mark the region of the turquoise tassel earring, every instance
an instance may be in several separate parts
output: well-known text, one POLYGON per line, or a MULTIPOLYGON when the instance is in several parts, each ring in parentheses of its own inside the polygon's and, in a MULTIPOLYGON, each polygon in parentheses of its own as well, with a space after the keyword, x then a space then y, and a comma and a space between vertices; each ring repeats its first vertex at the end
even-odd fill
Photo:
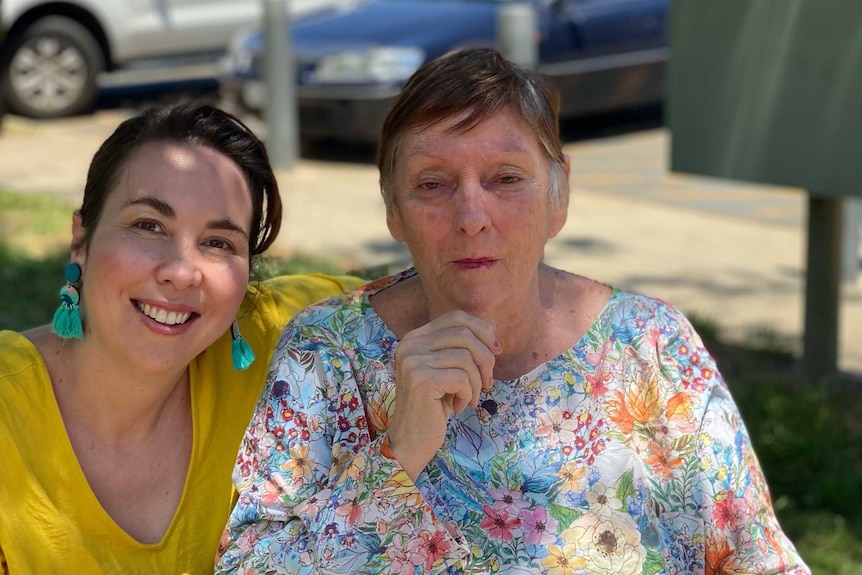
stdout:
POLYGON ((231 326, 232 343, 231 347, 233 368, 237 370, 246 370, 255 360, 255 354, 247 342, 241 336, 236 319, 231 326))
POLYGON ((75 263, 70 263, 64 268, 64 273, 67 284, 60 289, 60 297, 61 303, 53 316, 52 327, 53 333, 64 339, 83 339, 83 330, 79 304, 80 297, 77 285, 81 275, 81 267, 75 263))

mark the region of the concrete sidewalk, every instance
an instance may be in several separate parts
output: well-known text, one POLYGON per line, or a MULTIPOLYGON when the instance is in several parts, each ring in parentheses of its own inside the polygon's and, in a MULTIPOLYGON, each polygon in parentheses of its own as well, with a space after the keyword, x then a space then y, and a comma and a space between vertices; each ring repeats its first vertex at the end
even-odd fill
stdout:
MULTIPOLYGON (((725 336, 738 340, 771 330, 797 347, 801 341, 805 267, 805 195, 801 190, 751 185, 666 173, 668 133, 660 129, 566 145, 572 160, 572 195, 567 226, 545 251, 549 263, 620 287, 659 297, 690 313, 716 321, 725 336)), ((303 252, 337 258, 346 268, 385 264, 408 265, 409 253, 388 236, 374 165, 302 160, 293 171, 279 173, 286 209, 281 235, 274 249, 276 253, 303 252)), ((11 116, 0 133, 0 187, 19 191, 39 190, 60 194, 79 202, 88 164, 99 144, 125 115, 111 110, 86 117, 39 124, 11 116)), ((840 369, 862 373, 862 278, 853 283, 844 284, 841 303, 840 369)))

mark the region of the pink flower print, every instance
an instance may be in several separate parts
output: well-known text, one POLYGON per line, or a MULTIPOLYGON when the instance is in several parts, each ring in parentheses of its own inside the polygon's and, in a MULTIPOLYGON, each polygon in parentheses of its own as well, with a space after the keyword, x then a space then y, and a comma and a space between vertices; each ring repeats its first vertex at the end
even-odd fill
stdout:
POLYGON ((363 509, 358 503, 355 498, 355 493, 348 495, 346 491, 347 496, 353 495, 354 499, 349 499, 336 507, 335 512, 338 515, 346 518, 348 525, 352 526, 361 520, 363 515, 363 509))
POLYGON ((539 413, 538 417, 540 425, 535 431, 535 435, 541 437, 548 437, 549 446, 554 446, 561 443, 566 444, 574 442, 576 437, 574 432, 577 427, 577 420, 572 418, 570 413, 566 412, 555 406, 546 413, 539 413))
POLYGON ((489 536, 493 539, 500 539, 504 541, 510 541, 513 537, 513 530, 519 530, 521 524, 521 520, 519 516, 511 517, 506 510, 498 510, 488 505, 482 505, 487 516, 481 520, 480 526, 488 530, 489 536))
POLYGON ((546 509, 541 507, 530 510, 524 510, 521 515, 522 526, 526 535, 525 540, 526 545, 540 544, 546 546, 552 543, 556 540, 556 532, 558 525, 558 521, 549 516, 546 509))
POLYGON ((727 495, 721 500, 716 502, 712 515, 719 529, 724 529, 728 525, 733 532, 740 531, 742 527, 748 524, 751 514, 751 502, 744 498, 736 498, 733 493, 727 491, 727 495))
POLYGON ((595 352, 587 353, 586 356, 586 360, 590 365, 595 366, 602 362, 607 354, 612 344, 611 339, 607 339, 595 352))
POLYGON ((386 548, 386 554, 391 563, 388 572, 403 575, 413 575, 415 566, 408 555, 408 550, 399 544, 393 543, 386 548))
POLYGON ((596 368, 593 374, 585 376, 585 380, 589 385, 587 391, 590 396, 594 398, 602 397, 608 390, 607 384, 611 381, 613 376, 610 367, 606 362, 601 362, 596 368))
POLYGON ((412 564, 419 565, 424 564, 426 571, 430 571, 435 563, 444 556, 451 546, 449 542, 445 540, 443 532, 438 531, 432 534, 425 532, 421 533, 418 537, 409 539, 407 548, 410 553, 409 559, 412 564))
POLYGON ((525 499, 520 490, 512 490, 505 487, 499 488, 489 488, 488 492, 494 500, 494 508, 501 511, 505 510, 508 513, 512 515, 518 515, 522 509, 525 509, 531 506, 531 502, 525 499))

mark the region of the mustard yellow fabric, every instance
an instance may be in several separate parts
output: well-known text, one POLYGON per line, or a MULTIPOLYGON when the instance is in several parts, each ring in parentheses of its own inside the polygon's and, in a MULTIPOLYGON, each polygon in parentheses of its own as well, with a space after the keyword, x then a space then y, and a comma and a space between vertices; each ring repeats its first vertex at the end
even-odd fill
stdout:
POLYGON ((262 389, 272 352, 285 323, 301 307, 361 284, 356 278, 305 275, 276 277, 249 291, 239 316, 241 331, 258 358, 246 372, 232 369, 230 333, 226 334, 191 364, 190 373, 194 435, 191 459, 183 495, 173 520, 161 543, 140 544, 118 527, 99 504, 79 466, 64 427, 43 360, 34 346, 18 332, 0 331, 0 563, 10 575, 93 574, 107 573, 160 575, 211 574, 218 543, 235 499, 231 478, 238 447, 262 389))

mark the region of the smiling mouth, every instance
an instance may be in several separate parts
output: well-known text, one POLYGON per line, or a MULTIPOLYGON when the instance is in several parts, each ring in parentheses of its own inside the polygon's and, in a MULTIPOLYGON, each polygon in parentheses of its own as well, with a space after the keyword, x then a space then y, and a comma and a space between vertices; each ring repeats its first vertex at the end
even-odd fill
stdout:
POLYGON ((180 312, 170 311, 140 302, 135 302, 139 310, 147 316, 159 323, 166 325, 181 325, 188 321, 192 314, 191 312, 180 312))

